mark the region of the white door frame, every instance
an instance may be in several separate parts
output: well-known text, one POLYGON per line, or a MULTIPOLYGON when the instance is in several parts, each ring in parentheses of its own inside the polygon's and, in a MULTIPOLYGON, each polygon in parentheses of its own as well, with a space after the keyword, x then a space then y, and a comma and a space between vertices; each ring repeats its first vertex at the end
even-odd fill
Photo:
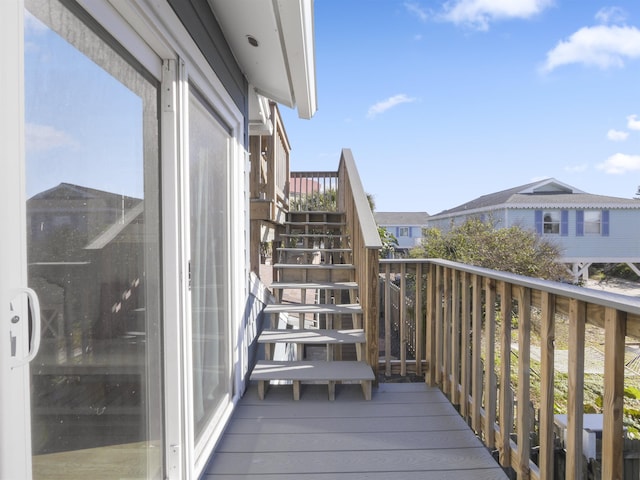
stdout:
POLYGON ((25 345, 28 326, 27 302, 18 292, 27 286, 26 259, 26 226, 24 144, 24 30, 24 9, 22 1, 2 1, 0 5, 0 52, 4 62, 0 74, 0 154, 3 173, 0 177, 0 219, 3 233, 0 242, 0 366, 0 466, 0 478, 31 478, 31 442, 29 398, 29 365, 15 367, 12 360, 25 345), (9 338, 17 335, 14 352, 9 338))

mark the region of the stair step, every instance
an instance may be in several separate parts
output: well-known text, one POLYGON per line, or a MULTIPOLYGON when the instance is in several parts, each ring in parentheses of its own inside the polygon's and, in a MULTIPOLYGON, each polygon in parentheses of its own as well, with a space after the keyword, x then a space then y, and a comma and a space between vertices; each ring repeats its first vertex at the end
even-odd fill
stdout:
POLYGON ((288 343, 312 345, 343 344, 350 344, 365 343, 364 329, 331 330, 323 329, 311 329, 295 330, 289 329, 285 330, 279 329, 270 329, 262 332, 258 340, 259 343, 288 343))
POLYGON ((250 379, 258 382, 258 395, 260 399, 264 399, 269 380, 276 380, 293 381, 293 396, 295 401, 300 399, 300 382, 328 382, 328 392, 329 400, 335 400, 335 382, 361 382, 365 400, 371 400, 371 382, 375 380, 375 376, 371 367, 364 362, 358 361, 284 361, 262 360, 257 362, 251 374, 250 379))
POLYGON ((331 290, 350 290, 359 288, 357 282, 275 282, 270 285, 273 290, 296 289, 308 289, 331 290))
POLYGON ((346 226, 346 222, 337 222, 321 221, 323 220, 317 221, 311 220, 309 221, 288 221, 284 224, 286 225, 298 227, 303 227, 308 226, 313 227, 324 226, 337 227, 341 227, 346 226))
POLYGON ((281 233, 279 237, 288 238, 314 238, 325 237, 337 239, 338 238, 348 238, 350 234, 342 233, 330 233, 321 232, 317 233, 281 233))
POLYGON ((346 252, 350 252, 353 250, 350 248, 332 248, 316 247, 318 248, 310 247, 277 247, 276 250, 282 252, 289 252, 312 253, 316 252, 325 253, 346 252))
POLYGON ((317 314, 362 314, 362 309, 360 304, 303 304, 293 303, 291 304, 270 304, 266 305, 263 311, 265 314, 280 313, 300 314, 304 313, 317 314))
POLYGON ((264 401, 264 396, 271 380, 284 380, 293 382, 293 400, 300 400, 300 382, 327 382, 329 401, 334 401, 336 397, 336 382, 357 382, 361 384, 365 400, 371 400, 371 384, 375 379, 372 368, 364 362, 349 361, 324 362, 320 361, 281 362, 273 360, 260 360, 253 369, 250 379, 258 382, 258 398, 264 401))
POLYGON ((285 264, 280 263, 272 265, 274 269, 293 269, 322 270, 354 270, 355 268, 353 264, 285 264))
POLYGON ((372 369, 366 362, 358 361, 275 361, 259 360, 255 366, 251 375, 251 380, 287 380, 310 381, 358 381, 367 380, 371 381, 375 379, 372 369))

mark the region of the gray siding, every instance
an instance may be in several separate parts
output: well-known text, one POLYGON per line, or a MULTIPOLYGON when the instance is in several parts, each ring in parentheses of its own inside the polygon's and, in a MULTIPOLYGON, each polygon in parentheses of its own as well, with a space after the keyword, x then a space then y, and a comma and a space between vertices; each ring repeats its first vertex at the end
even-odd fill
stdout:
MULTIPOLYGON (((631 257, 640 258, 640 210, 622 209, 610 209, 609 236, 590 234, 576 236, 576 209, 567 209, 569 217, 569 227, 567 236, 553 235, 545 235, 544 237, 553 241, 561 247, 563 256, 570 257, 583 257, 618 258, 622 259, 631 257)), ((509 225, 519 225, 534 229, 534 221, 535 210, 509 210, 509 225)))
POLYGON ((245 145, 248 145, 248 83, 235 59, 218 23, 209 6, 207 0, 168 0, 168 2, 192 37, 209 64, 220 80, 238 108, 242 112, 245 119, 245 145))
MULTIPOLYGON (((568 209, 568 236, 544 235, 544 238, 552 241, 561 248, 561 256, 571 258, 594 258, 627 259, 631 258, 640 259, 640 209, 609 209, 610 214, 609 223, 609 236, 586 234, 582 236, 576 236, 576 209, 568 209)), ((503 227, 518 226, 522 228, 535 231, 535 209, 501 209, 490 212, 485 212, 482 217, 485 221, 490 217, 497 221, 497 227, 503 227)), ((461 225, 469 217, 481 218, 480 214, 472 214, 440 219, 429 219, 429 226, 448 231, 452 225, 461 225)))

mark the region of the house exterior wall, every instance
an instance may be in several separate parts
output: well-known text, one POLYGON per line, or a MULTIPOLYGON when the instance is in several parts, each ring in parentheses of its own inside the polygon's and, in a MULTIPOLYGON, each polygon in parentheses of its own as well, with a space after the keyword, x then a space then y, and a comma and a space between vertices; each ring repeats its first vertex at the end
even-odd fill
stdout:
POLYGON ((493 220, 498 228, 516 226, 536 232, 536 211, 567 211, 567 229, 566 234, 542 234, 543 238, 551 241, 560 247, 562 258, 574 261, 586 260, 598 263, 611 263, 604 259, 639 262, 640 258, 640 209, 584 209, 568 208, 532 209, 502 208, 469 214, 461 214, 445 218, 433 218, 429 220, 429 227, 437 228, 443 231, 447 231, 453 226, 458 226, 462 224, 468 219, 477 218, 483 221, 493 220), (596 210, 609 212, 609 230, 608 235, 586 233, 582 235, 577 235, 577 214, 579 210, 596 210))

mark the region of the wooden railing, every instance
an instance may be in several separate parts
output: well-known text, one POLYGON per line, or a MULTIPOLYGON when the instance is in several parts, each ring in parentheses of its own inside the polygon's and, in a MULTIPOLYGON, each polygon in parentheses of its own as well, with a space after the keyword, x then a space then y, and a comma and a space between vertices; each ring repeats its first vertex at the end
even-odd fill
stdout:
POLYGON ((250 135, 250 216, 251 227, 250 232, 250 257, 251 271, 258 273, 261 260, 261 253, 270 254, 268 246, 274 240, 276 233, 284 224, 289 207, 289 191, 290 147, 278 108, 276 103, 271 102, 269 123, 271 127, 270 131, 260 131, 250 135))
POLYGON ((340 189, 338 193, 338 211, 344 211, 353 254, 353 261, 355 268, 355 279, 359 287, 359 299, 363 312, 363 325, 365 330, 367 363, 372 367, 377 375, 378 357, 378 341, 379 324, 378 291, 379 253, 382 245, 370 204, 361 182, 351 151, 343 148, 338 171, 340 189))
POLYGON ((252 202, 252 220, 265 220, 275 222, 284 222, 284 217, 280 212, 288 209, 289 194, 290 146, 277 105, 271 101, 270 119, 272 127, 270 134, 251 135, 250 140, 251 167, 250 180, 250 198, 252 202))
POLYGON ((355 280, 359 286, 359 301, 363 309, 363 324, 366 334, 367 361, 375 371, 378 365, 378 320, 379 316, 378 299, 378 270, 379 252, 382 246, 371 207, 361 182, 351 151, 343 148, 337 172, 291 172, 291 195, 289 203, 292 210, 339 211, 345 213, 346 228, 353 253, 353 261, 355 268, 355 280))
POLYGON ((339 188, 339 183, 338 172, 334 171, 326 171, 322 172, 290 172, 290 188, 289 205, 291 211, 337 211, 337 196, 339 188))
POLYGON ((624 441, 623 422, 623 403, 625 383, 625 337, 640 338, 640 299, 488 270, 441 260, 396 260, 380 260, 381 281, 383 286, 381 327, 386 335, 381 364, 386 374, 424 373, 426 383, 440 387, 489 449, 498 451, 501 466, 514 470, 518 478, 553 479, 555 437, 554 428, 554 401, 566 394, 565 478, 584 479, 583 430, 586 329, 602 329, 604 357, 602 408, 601 479, 622 478, 624 441), (568 383, 566 393, 556 392, 554 360, 558 360, 555 345, 565 328, 569 333, 561 340, 569 354, 566 364, 568 383), (393 305, 392 289, 398 289, 400 301, 393 305), (532 332, 535 332, 540 347, 532 348, 532 332), (536 374, 534 399, 531 376, 534 369, 536 374), (394 346, 390 341, 395 330, 399 344, 394 346), (391 320, 393 310, 398 310, 396 323, 391 320), (532 438, 538 438, 538 445, 532 445, 532 438), (532 410, 540 413, 534 420, 532 410), (400 353, 392 359, 392 351, 400 353), (531 451, 536 451, 534 462, 531 451))

